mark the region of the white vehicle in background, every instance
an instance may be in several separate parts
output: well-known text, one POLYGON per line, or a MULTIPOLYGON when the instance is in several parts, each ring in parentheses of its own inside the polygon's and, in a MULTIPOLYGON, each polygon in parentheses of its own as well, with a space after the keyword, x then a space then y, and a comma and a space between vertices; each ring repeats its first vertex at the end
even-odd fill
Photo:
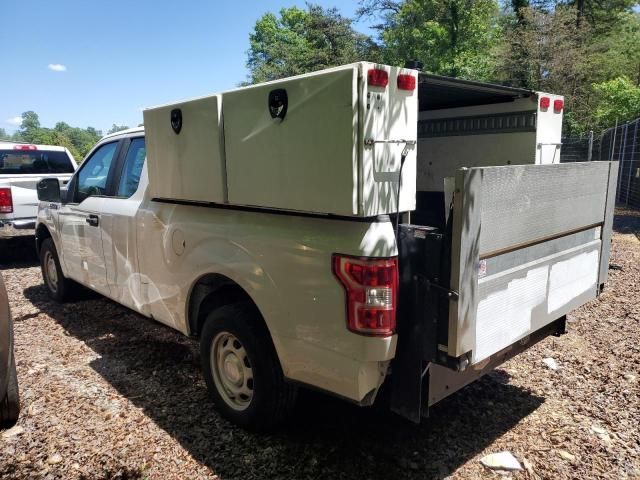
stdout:
POLYGON ((383 383, 390 388, 391 410, 416 422, 436 403, 547 336, 564 332, 567 313, 599 295, 607 279, 617 168, 616 162, 557 163, 563 98, 542 93, 420 74, 416 71, 362 62, 145 110, 144 126, 105 137, 95 146, 65 189, 54 179, 44 179, 37 185, 40 204, 35 237, 49 296, 62 302, 76 282, 200 341, 202 370, 212 397, 223 415, 242 426, 266 429, 284 418, 300 385, 312 386, 365 407, 373 404, 383 383))
POLYGON ((0 144, 0 239, 34 235, 38 204, 36 185, 44 177, 56 177, 64 187, 78 166, 69 150, 64 147, 58 146, 6 142, 0 144))

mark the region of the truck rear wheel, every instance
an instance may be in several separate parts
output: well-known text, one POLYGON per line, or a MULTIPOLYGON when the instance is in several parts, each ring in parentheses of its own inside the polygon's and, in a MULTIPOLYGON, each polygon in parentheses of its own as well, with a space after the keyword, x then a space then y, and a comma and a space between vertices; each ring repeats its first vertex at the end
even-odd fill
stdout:
POLYGON ((71 296, 74 285, 72 281, 64 277, 60 264, 58 255, 54 244, 52 238, 46 238, 42 243, 40 251, 40 258, 42 274, 49 296, 56 301, 61 302, 68 300, 71 296))
POLYGON ((242 427, 259 431, 269 430, 282 422, 295 402, 297 390, 295 386, 285 382, 279 362, 269 334, 258 313, 252 305, 241 303, 220 307, 209 314, 203 329, 200 343, 203 374, 211 397, 223 416, 242 427))
POLYGON ((5 397, 0 402, 0 428, 8 428, 14 426, 18 419, 20 408, 18 382, 15 361, 13 354, 11 354, 7 390, 5 397))

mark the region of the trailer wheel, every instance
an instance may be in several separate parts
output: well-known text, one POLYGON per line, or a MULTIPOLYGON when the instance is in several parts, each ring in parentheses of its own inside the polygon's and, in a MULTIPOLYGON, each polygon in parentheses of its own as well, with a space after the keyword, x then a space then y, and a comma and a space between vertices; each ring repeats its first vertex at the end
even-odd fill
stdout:
POLYGON ((63 302, 71 297, 75 285, 73 281, 64 277, 60 264, 58 255, 54 244, 51 238, 46 238, 42 243, 40 251, 40 256, 41 268, 44 281, 48 293, 51 298, 59 302, 63 302))
POLYGON ((240 303, 219 307, 208 315, 202 333, 200 343, 202 367, 205 380, 211 397, 222 415, 231 421, 247 429, 259 431, 270 430, 282 422, 295 402, 297 390, 295 386, 285 382, 279 362, 269 334, 258 313, 252 305, 245 303, 240 303))
POLYGON ((10 359, 10 363, 6 396, 0 402, 0 428, 8 428, 14 426, 18 419, 20 408, 18 383, 14 356, 12 352, 10 359))

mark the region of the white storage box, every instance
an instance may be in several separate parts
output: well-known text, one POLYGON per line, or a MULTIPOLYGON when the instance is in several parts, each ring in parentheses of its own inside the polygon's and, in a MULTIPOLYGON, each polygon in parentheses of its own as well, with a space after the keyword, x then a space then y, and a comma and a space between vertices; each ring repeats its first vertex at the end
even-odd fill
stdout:
POLYGON ((226 182, 223 133, 221 113, 221 95, 213 95, 173 104, 146 109, 143 113, 144 119, 150 194, 152 198, 185 200, 221 203, 226 202, 226 182))
POLYGON ((395 213, 401 154, 408 147, 402 180, 401 211, 415 209, 415 189, 417 122, 417 71, 408 70, 362 62, 235 90, 214 96, 144 111, 151 193, 154 197, 222 203, 325 214, 368 217, 383 214, 395 213), (175 134, 170 121, 171 110, 182 110, 183 123, 180 132, 175 134), (222 109, 224 143, 221 136, 220 104, 222 109))

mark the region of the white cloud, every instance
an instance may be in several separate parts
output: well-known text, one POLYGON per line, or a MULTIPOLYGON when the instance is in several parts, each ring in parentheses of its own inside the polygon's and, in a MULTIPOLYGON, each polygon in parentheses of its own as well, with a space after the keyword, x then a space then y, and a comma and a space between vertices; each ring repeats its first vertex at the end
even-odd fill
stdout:
POLYGON ((15 126, 20 126, 22 122, 22 117, 20 116, 14 116, 16 117, 12 117, 6 120, 6 123, 15 126))
POLYGON ((61 64, 49 64, 48 67, 50 70, 58 72, 63 72, 67 70, 67 68, 65 65, 61 64))

